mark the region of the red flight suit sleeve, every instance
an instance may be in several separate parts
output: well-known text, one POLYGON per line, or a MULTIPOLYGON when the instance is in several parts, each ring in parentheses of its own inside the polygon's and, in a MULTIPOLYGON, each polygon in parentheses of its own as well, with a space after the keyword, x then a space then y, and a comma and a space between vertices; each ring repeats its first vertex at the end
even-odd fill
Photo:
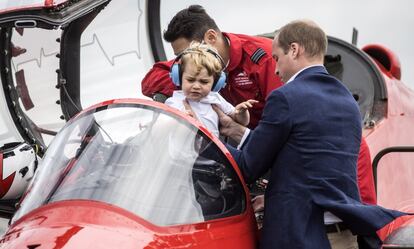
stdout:
POLYGON ((359 190, 362 202, 368 204, 376 204, 377 200, 376 199, 376 195, 374 182, 373 171, 370 154, 369 148, 364 138, 361 139, 361 144, 358 158, 357 167, 357 177, 359 190))
POLYGON ((173 92, 176 88, 171 79, 169 74, 171 67, 175 60, 170 61, 158 62, 154 64, 152 69, 148 72, 142 81, 141 84, 142 93, 146 96, 151 97, 157 93, 161 93, 167 96, 172 96, 173 92))
POLYGON ((282 81, 280 79, 275 73, 276 61, 272 58, 268 58, 266 62, 262 64, 260 68, 257 73, 259 77, 258 84, 259 82, 260 91, 264 99, 266 99, 269 94, 275 89, 283 85, 282 81))

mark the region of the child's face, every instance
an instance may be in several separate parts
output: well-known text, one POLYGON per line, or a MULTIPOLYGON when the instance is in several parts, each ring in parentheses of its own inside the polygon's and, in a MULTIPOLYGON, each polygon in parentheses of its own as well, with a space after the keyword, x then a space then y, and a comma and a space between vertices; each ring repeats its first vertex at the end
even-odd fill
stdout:
POLYGON ((182 89, 186 97, 190 100, 194 101, 198 101, 209 94, 212 88, 214 81, 213 75, 208 75, 207 69, 203 68, 198 73, 196 66, 192 63, 188 63, 185 68, 183 72, 182 79, 182 89))

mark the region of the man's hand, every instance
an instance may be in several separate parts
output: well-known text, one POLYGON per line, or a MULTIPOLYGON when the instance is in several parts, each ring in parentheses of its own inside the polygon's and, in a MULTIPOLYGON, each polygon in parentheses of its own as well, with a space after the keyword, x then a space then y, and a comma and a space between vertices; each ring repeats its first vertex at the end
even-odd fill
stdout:
POLYGON ((247 128, 243 126, 234 121, 232 118, 221 111, 221 109, 214 105, 213 104, 213 109, 215 110, 218 115, 220 126, 220 134, 226 136, 230 137, 238 143, 240 143, 246 129, 247 128))
POLYGON ((264 214, 264 206, 265 204, 264 195, 260 195, 255 197, 252 199, 252 207, 255 214, 257 225, 259 230, 261 230, 263 226, 264 214))
POLYGON ((252 200, 252 205, 254 212, 259 212, 264 210, 265 201, 264 199, 264 195, 259 195, 255 197, 252 200))

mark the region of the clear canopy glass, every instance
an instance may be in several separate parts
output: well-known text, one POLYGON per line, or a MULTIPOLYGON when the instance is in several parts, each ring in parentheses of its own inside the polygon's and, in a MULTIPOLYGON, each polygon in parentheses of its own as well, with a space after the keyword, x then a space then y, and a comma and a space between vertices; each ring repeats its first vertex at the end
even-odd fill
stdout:
POLYGON ((169 112, 157 108, 135 103, 119 103, 100 107, 85 112, 69 122, 58 134, 52 142, 19 209, 13 218, 13 222, 37 207, 50 203, 66 200, 92 200, 104 202, 121 207, 154 224, 164 226, 202 222, 208 220, 241 214, 245 208, 245 195, 241 182, 227 158, 218 146, 193 125, 169 112))

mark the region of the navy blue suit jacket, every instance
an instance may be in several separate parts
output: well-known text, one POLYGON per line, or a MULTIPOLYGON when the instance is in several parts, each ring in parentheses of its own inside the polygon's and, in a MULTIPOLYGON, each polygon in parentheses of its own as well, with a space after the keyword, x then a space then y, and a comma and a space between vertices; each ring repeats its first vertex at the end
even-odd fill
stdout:
POLYGON ((270 169, 271 173, 265 195, 265 212, 261 248, 291 249, 296 248, 330 248, 324 225, 323 215, 325 211, 330 211, 342 220, 354 234, 370 235, 403 213, 374 206, 361 204, 356 181, 356 164, 361 140, 361 119, 358 105, 349 91, 342 83, 328 74, 323 66, 315 66, 302 71, 293 81, 274 91, 268 96, 262 117, 256 129, 252 130, 241 151, 228 146, 230 151, 237 162, 246 180, 251 183, 270 169))

